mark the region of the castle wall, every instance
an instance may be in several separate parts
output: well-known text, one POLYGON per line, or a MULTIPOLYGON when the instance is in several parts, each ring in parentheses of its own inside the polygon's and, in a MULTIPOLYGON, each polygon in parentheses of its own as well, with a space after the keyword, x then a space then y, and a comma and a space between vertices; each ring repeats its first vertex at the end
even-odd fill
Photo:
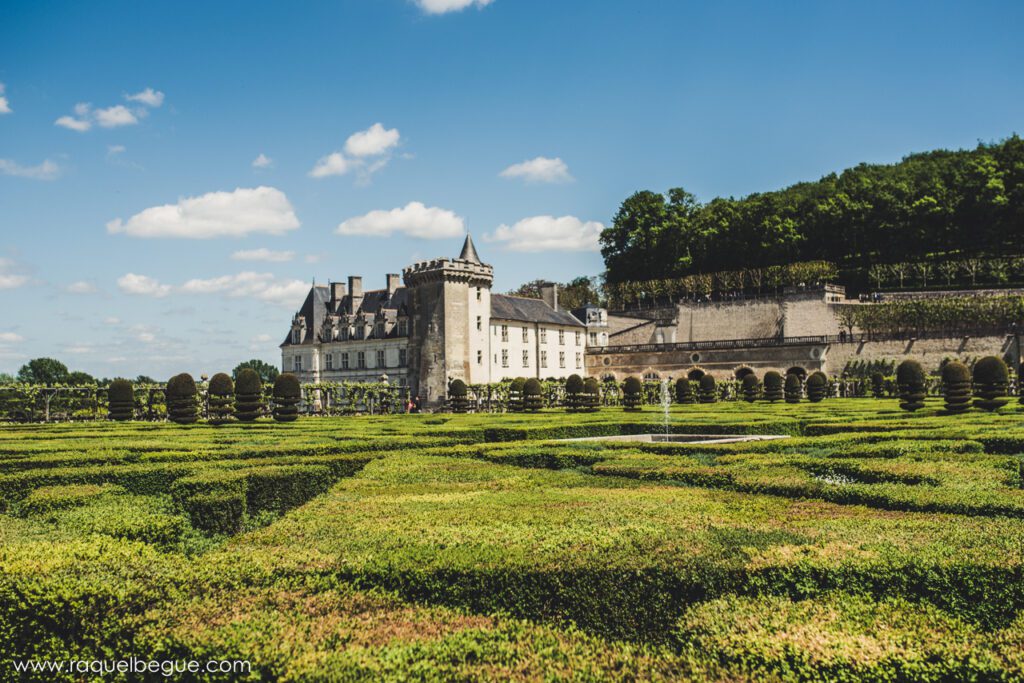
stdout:
POLYGON ((519 321, 511 321, 492 319, 491 334, 490 381, 495 382, 518 377, 555 378, 565 378, 572 374, 584 374, 585 368, 586 333, 584 328, 519 321), (503 362, 503 352, 507 353, 508 362, 507 367, 503 362), (507 335, 503 335, 503 329, 507 326, 507 335))
POLYGON ((875 361, 882 360, 899 362, 907 358, 915 358, 929 372, 937 371, 942 361, 947 358, 971 359, 991 355, 1002 357, 1006 353, 1013 353, 1013 337, 1004 335, 992 336, 886 341, 835 343, 830 345, 827 354, 828 371, 832 374, 840 374, 848 363, 854 361, 875 361))
POLYGON ((785 317, 785 306, 781 301, 772 299, 755 299, 725 302, 694 303, 690 302, 681 303, 677 306, 676 329, 676 341, 681 342, 704 341, 727 339, 745 339, 774 337, 780 333, 785 317))

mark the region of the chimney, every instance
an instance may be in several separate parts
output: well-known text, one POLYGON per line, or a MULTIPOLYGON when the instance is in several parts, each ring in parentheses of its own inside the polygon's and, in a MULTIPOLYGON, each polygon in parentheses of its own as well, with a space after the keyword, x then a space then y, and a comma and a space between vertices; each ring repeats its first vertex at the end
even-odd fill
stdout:
POLYGON ((347 289, 345 283, 337 282, 330 282, 331 300, 332 306, 336 306, 339 301, 345 297, 347 289))
POLYGON ((545 282, 539 287, 542 300, 555 310, 559 310, 558 299, 558 284, 551 282, 545 282))
POLYGON ((392 296, 397 289, 400 285, 401 280, 401 276, 398 274, 386 274, 387 284, 387 289, 389 297, 392 296))
POLYGON ((350 302, 349 313, 352 314, 359 310, 363 299, 362 280, 361 276, 348 276, 348 288, 350 295, 350 302))

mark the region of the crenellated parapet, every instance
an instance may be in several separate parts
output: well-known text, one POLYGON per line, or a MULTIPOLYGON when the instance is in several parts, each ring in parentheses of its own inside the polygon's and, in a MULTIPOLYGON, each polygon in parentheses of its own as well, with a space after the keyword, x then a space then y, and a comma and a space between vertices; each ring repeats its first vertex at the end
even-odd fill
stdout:
POLYGON ((424 284, 442 282, 457 282, 464 283, 474 286, 490 286, 493 281, 493 266, 460 259, 440 258, 416 263, 403 270, 403 279, 406 286, 413 287, 424 284))

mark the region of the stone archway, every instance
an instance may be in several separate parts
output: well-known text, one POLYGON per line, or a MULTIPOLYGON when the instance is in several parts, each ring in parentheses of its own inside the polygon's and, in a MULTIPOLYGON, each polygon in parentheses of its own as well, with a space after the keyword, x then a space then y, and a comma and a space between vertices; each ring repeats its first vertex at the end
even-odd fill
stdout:
POLYGON ((687 378, 692 381, 699 381, 706 373, 702 368, 696 367, 687 372, 687 378))
POLYGON ((795 374, 800 377, 801 380, 805 380, 808 374, 806 369, 800 366, 796 366, 789 368, 786 372, 786 374, 795 374))
POLYGON ((748 366, 741 366, 736 368, 734 372, 735 379, 740 380, 747 376, 756 373, 753 369, 748 366))

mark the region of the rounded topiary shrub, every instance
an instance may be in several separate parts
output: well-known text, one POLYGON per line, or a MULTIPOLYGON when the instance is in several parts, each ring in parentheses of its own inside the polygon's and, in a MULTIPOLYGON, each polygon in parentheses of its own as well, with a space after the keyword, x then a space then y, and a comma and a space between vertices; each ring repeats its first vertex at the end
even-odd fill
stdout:
POLYGON ((543 406, 543 389, 539 380, 535 378, 530 378, 524 381, 522 393, 522 400, 523 410, 530 412, 538 412, 543 406))
POLYGON ((132 383, 125 379, 115 379, 110 384, 107 391, 108 399, 108 417, 112 420, 122 421, 129 420, 133 417, 135 405, 134 394, 134 389, 132 383))
POLYGON ((565 396, 564 405, 570 411, 577 411, 583 407, 584 382, 582 377, 576 374, 572 374, 567 379, 565 383, 565 396))
POLYGON ((626 410, 635 411, 641 410, 643 399, 643 385, 640 379, 634 376, 631 376, 626 378, 622 385, 623 399, 623 405, 626 410))
POLYGON ((288 422, 295 421, 298 416, 298 405, 301 400, 301 386, 297 377, 291 373, 282 373, 276 378, 273 388, 273 419, 280 422, 288 422))
POLYGON ((258 418, 264 410, 263 391, 262 381, 259 374, 251 368, 245 368, 238 372, 235 384, 235 418, 241 421, 249 422, 258 418))
POLYGON ((463 413, 467 412, 469 405, 468 392, 468 388, 464 381, 460 379, 454 379, 449 385, 448 392, 450 409, 456 413, 463 413))
POLYGON ((870 376, 872 396, 877 399, 885 398, 885 377, 879 372, 875 372, 870 376))
POLYGON ((752 372, 744 375, 741 381, 741 387, 743 399, 748 402, 755 402, 759 397, 761 389, 759 380, 755 374, 752 372))
POLYGON ((973 390, 975 395, 974 406, 989 411, 994 411, 1004 406, 1008 402, 1007 395, 1009 380, 1009 374, 1007 366, 1003 360, 995 356, 986 356, 975 363, 973 374, 973 390))
POLYGON ((524 405, 523 401, 524 397, 524 387, 526 380, 520 376, 512 380, 509 385, 508 408, 509 412, 522 412, 524 405))
POLYGON ((953 413, 960 413, 969 409, 972 395, 972 384, 970 371, 964 364, 958 361, 950 361, 943 365, 941 374, 946 411, 953 413))
POLYGON ((828 394, 829 381, 826 375, 820 371, 816 371, 807 378, 806 387, 807 397, 809 401, 815 403, 820 402, 826 398, 828 394))
POLYGON ((709 374, 704 374, 699 381, 699 399, 700 403, 709 404, 716 403, 718 399, 717 388, 717 384, 714 377, 709 374))
POLYGON ((583 409, 589 412, 597 411, 600 406, 600 384, 596 378, 589 377, 583 380, 584 389, 583 396, 583 409))
POLYGON ((784 381, 782 375, 776 371, 769 371, 765 373, 763 381, 763 398, 768 401, 773 402, 783 400, 784 397, 783 386, 784 381))
POLYGON ((900 363, 896 372, 896 379, 900 400, 900 408, 910 411, 914 411, 924 407, 924 400, 926 396, 925 373, 920 363, 912 359, 907 359, 900 363))
POLYGON ((800 402, 802 398, 803 388, 800 376, 795 373, 788 373, 785 378, 784 387, 784 398, 787 403, 796 404, 800 402))
POLYGON ((179 424, 190 424, 196 422, 198 417, 197 386, 191 375, 187 373, 182 373, 171 378, 168 382, 166 388, 166 403, 169 419, 179 424))
POLYGON ((696 396, 694 390, 693 383, 686 377, 679 377, 675 383, 675 398, 677 403, 682 404, 692 404, 696 403, 696 396))
POLYGON ((211 424, 222 424, 230 420, 234 411, 234 384, 230 376, 224 373, 217 373, 210 379, 208 387, 209 415, 211 424))

